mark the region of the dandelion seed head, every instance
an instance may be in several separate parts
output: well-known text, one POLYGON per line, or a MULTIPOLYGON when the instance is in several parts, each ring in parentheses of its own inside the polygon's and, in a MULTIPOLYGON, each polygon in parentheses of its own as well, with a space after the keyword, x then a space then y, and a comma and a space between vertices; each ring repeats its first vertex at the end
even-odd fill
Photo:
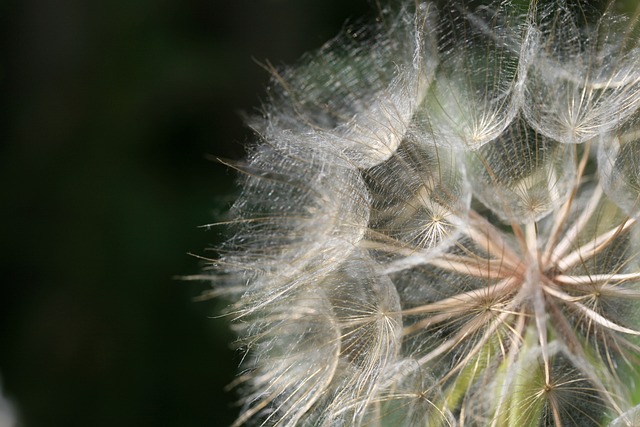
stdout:
POLYGON ((614 2, 599 9, 580 1, 532 2, 527 9, 507 0, 488 2, 399 2, 398 8, 386 8, 379 22, 363 30, 350 29, 292 67, 273 71, 273 86, 263 116, 251 122, 261 138, 244 163, 233 167, 240 171, 242 192, 230 212, 235 221, 232 234, 215 263, 215 283, 222 281, 233 302, 228 311, 248 352, 238 382, 244 399, 237 425, 286 426, 570 426, 633 425, 637 416, 634 376, 640 363, 640 217, 640 43, 638 24, 640 10, 622 13, 614 2))

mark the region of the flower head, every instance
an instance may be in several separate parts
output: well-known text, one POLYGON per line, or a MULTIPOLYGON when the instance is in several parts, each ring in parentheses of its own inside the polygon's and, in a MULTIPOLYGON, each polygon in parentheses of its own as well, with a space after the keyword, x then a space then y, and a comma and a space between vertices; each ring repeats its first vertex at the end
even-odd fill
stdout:
POLYGON ((532 2, 525 10, 506 0, 480 5, 476 2, 412 3, 384 11, 380 22, 367 31, 348 31, 290 69, 274 72, 274 86, 263 116, 251 122, 261 138, 242 165, 242 193, 232 208, 233 235, 214 262, 215 280, 234 301, 230 311, 247 353, 238 383, 245 400, 238 424, 289 426, 566 426, 635 425, 639 411, 633 408, 634 381, 640 354, 640 154, 640 47, 638 13, 624 14, 613 3, 600 10, 579 1, 532 2))

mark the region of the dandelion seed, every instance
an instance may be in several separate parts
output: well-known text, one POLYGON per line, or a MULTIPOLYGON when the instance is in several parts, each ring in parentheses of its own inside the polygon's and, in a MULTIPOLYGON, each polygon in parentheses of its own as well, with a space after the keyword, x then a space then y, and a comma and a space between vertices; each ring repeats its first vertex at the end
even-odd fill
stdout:
POLYGON ((618 126, 640 106, 640 51, 638 47, 638 15, 631 18, 614 14, 611 6, 602 14, 589 9, 587 2, 569 2, 560 0, 548 3, 537 2, 531 17, 542 38, 542 45, 528 71, 525 102, 523 110, 530 124, 540 132, 559 142, 568 143, 582 143, 618 126))
POLYGON ((475 2, 404 2, 395 12, 387 11, 369 33, 350 30, 291 68, 274 72, 274 89, 263 117, 252 121, 261 139, 241 166, 243 192, 231 210, 234 233, 215 262, 212 281, 234 301, 229 311, 247 352, 238 381, 244 405, 236 425, 287 426, 633 426, 639 420, 635 384, 640 358, 640 154, 640 66, 639 9, 629 15, 619 14, 613 2, 601 10, 581 2, 533 2, 526 11, 507 0, 480 5, 475 2))

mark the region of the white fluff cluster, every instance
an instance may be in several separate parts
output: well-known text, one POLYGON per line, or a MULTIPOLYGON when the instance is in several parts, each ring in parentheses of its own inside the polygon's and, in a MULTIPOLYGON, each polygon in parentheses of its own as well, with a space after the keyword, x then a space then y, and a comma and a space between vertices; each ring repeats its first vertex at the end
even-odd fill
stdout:
POLYGON ((616 3, 599 9, 581 0, 534 1, 527 8, 514 1, 417 2, 383 11, 378 23, 364 30, 349 30, 291 68, 275 72, 265 115, 252 121, 259 138, 245 162, 235 166, 242 174, 242 192, 231 211, 233 234, 214 263, 214 284, 235 301, 230 311, 247 353, 238 382, 245 406, 235 425, 304 426, 631 426, 637 421, 635 383, 640 353, 640 203, 640 64, 639 11, 627 13, 616 3))

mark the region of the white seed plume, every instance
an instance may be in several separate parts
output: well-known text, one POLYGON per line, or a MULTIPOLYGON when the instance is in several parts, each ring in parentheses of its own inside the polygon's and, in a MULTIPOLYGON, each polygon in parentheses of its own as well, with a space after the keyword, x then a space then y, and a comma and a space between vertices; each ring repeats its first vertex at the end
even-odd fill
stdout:
POLYGON ((640 9, 626 12, 615 1, 600 8, 578 0, 534 1, 525 9, 508 0, 488 2, 435 2, 407 1, 383 11, 379 23, 364 30, 349 30, 291 68, 273 71, 273 85, 264 115, 251 121, 260 138, 245 162, 232 166, 240 172, 242 192, 231 211, 232 235, 213 262, 215 294, 226 294, 234 303, 228 308, 246 353, 237 385, 243 397, 242 412, 235 425, 284 426, 634 426, 639 420, 634 379, 640 362, 640 159, 640 9))

